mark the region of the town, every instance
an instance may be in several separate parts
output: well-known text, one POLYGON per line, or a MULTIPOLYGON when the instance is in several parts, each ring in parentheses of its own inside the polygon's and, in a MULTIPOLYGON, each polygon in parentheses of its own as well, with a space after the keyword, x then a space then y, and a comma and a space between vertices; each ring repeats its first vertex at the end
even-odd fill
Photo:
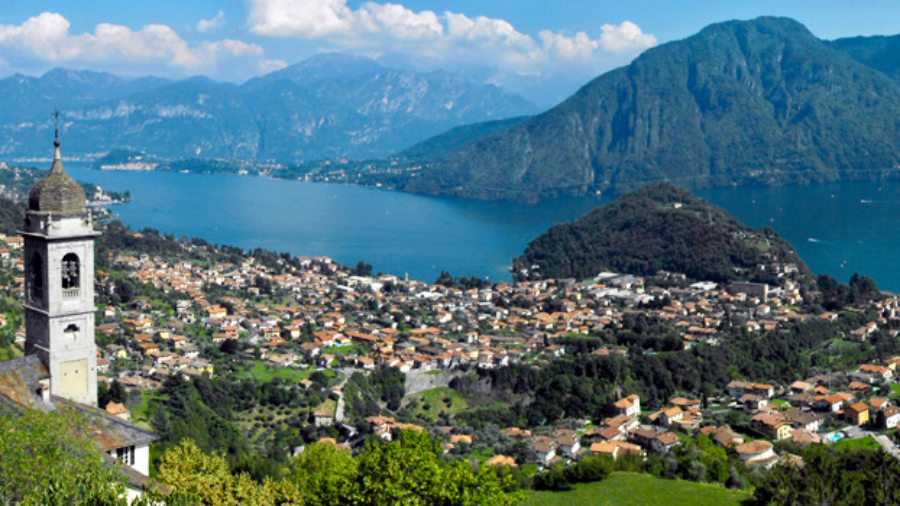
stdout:
MULTIPOLYGON (((169 377, 224 377, 276 381, 316 402, 288 414, 281 408, 255 407, 237 416, 248 438, 262 449, 278 431, 277 422, 298 418, 308 429, 304 440, 326 440, 347 448, 360 442, 359 433, 373 433, 388 440, 400 429, 427 430, 442 436, 447 452, 479 451, 489 464, 523 465, 533 472, 558 461, 574 461, 585 455, 663 455, 686 440, 703 436, 736 453, 750 470, 799 456, 775 453, 775 443, 879 445, 896 456, 894 435, 900 422, 900 384, 892 382, 900 355, 778 384, 761 378, 736 378, 707 392, 688 392, 649 403, 636 393, 624 392, 596 419, 561 419, 547 425, 502 428, 502 440, 519 443, 516 456, 496 452, 496 441, 478 442, 479 432, 461 422, 448 425, 458 396, 449 385, 468 372, 494 370, 516 365, 538 368, 567 356, 572 339, 622 327, 637 317, 672 330, 679 339, 668 350, 714 347, 738 337, 773 331, 798 321, 838 322, 871 314, 873 319, 833 339, 829 347, 861 347, 876 333, 896 342, 899 298, 889 295, 867 306, 805 314, 796 265, 759 265, 774 272, 782 284, 689 282, 681 274, 664 272, 645 278, 607 272, 585 281, 571 279, 490 283, 447 276, 440 285, 373 272, 365 262, 349 269, 326 257, 275 256, 264 261, 248 253, 235 262, 205 262, 214 246, 201 241, 185 242, 151 231, 125 231, 130 240, 166 241, 178 254, 157 255, 125 251, 110 252, 95 281, 98 295, 97 326, 101 392, 124 391, 125 395, 102 406, 110 413, 149 427, 148 405, 169 377), (352 376, 390 368, 406 375, 402 408, 381 403, 380 413, 351 416, 343 392, 352 376)), ((2 291, 16 300, 23 300, 22 236, 3 236, 0 257, 3 263, 2 291)), ((0 321, 19 348, 26 339, 21 316, 12 303, 0 321)), ((589 354, 629 360, 636 347, 598 346, 589 354)))

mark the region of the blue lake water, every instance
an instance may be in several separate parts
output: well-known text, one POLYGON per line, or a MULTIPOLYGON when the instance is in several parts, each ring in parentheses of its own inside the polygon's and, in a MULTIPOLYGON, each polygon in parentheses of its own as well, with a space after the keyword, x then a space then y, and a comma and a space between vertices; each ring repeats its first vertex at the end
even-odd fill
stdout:
POLYGON ((783 237, 789 240, 814 272, 828 272, 844 282, 856 271, 874 278, 880 288, 900 292, 900 181, 884 181, 756 188, 727 188, 701 191, 696 194, 725 208, 744 223, 755 227, 770 226, 783 237))
POLYGON ((442 269, 457 275, 475 275, 492 279, 510 279, 508 268, 514 255, 522 253, 530 240, 554 223, 575 219, 601 202, 594 198, 556 199, 536 205, 421 196, 354 186, 302 182, 252 177, 152 172, 87 170, 84 163, 65 162, 66 170, 76 179, 97 184, 111 190, 131 190, 133 202, 110 207, 124 222, 137 229, 147 226, 179 236, 186 234, 221 244, 230 244, 247 248, 258 247, 308 256, 325 255, 352 267, 360 259, 371 263, 376 271, 404 275, 430 282, 434 281, 442 269))
MULTIPOLYGON (((88 171, 83 163, 67 162, 65 167, 74 177, 115 190, 131 190, 134 200, 130 204, 111 207, 126 223, 138 229, 148 225, 165 232, 198 236, 217 243, 292 252, 298 255, 326 255, 351 266, 361 259, 372 263, 376 270, 433 281, 442 269, 455 273, 509 280, 507 268, 513 256, 522 252, 529 241, 554 223, 575 219, 602 202, 596 198, 551 199, 536 205, 421 196, 352 186, 309 183, 242 176, 221 176, 154 172, 88 171)), ((727 188, 701 191, 697 194, 723 207, 750 226, 769 226, 792 243, 814 272, 827 272, 845 281, 856 271, 872 276, 881 288, 900 292, 900 181, 755 188, 727 188)))

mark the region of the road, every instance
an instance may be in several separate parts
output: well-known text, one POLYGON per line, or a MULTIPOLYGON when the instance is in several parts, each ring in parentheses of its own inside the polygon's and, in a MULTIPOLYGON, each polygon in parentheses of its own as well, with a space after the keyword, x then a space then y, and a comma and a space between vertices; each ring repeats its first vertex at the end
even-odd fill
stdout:
POLYGON ((343 375, 343 379, 340 383, 341 389, 342 389, 338 399, 335 411, 335 422, 340 423, 344 421, 344 417, 345 403, 343 393, 343 387, 353 373, 359 371, 359 369, 351 368, 338 369, 339 374, 343 375))
POLYGON ((892 455, 896 458, 900 459, 900 452, 896 446, 892 442, 888 436, 879 434, 874 436, 877 441, 881 444, 885 451, 892 455))

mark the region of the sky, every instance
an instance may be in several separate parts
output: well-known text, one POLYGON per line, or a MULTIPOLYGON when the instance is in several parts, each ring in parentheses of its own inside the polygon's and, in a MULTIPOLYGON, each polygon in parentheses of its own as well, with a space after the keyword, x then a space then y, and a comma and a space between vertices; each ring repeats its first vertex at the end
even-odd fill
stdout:
POLYGON ((238 83, 286 67, 323 52, 345 52, 373 57, 390 66, 420 70, 444 69, 457 72, 475 81, 491 83, 519 93, 544 106, 560 100, 598 74, 626 64, 649 47, 690 36, 710 23, 768 15, 789 16, 805 24, 818 38, 829 39, 859 35, 900 34, 900 0, 866 0, 858 3, 845 0, 556 0, 403 0, 399 2, 336 0, 4 0, 0 15, 0 78, 14 74, 39 75, 55 67, 102 71, 133 77, 152 75, 177 79, 197 75, 238 83))

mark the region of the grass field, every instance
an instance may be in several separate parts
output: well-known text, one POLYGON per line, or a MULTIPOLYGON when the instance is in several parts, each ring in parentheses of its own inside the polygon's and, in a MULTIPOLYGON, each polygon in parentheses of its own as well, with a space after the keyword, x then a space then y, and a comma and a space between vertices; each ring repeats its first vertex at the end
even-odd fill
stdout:
MULTIPOLYGON (((282 367, 268 364, 261 361, 253 361, 253 367, 247 371, 242 371, 236 374, 237 377, 242 378, 253 377, 261 381, 266 382, 270 381, 274 378, 282 378, 297 381, 307 378, 317 369, 311 369, 301 370, 290 367, 282 367)), ((323 370, 324 373, 330 376, 334 376, 334 372, 330 370, 323 370)))
POLYGON ((881 448, 881 445, 871 436, 867 436, 864 438, 858 438, 854 439, 842 438, 838 442, 834 443, 833 448, 838 451, 841 452, 849 450, 870 449, 874 449, 881 448))
POLYGON ((355 351, 355 345, 351 345, 337 346, 333 346, 324 348, 323 353, 345 355, 355 351))
POLYGON ((420 401, 414 411, 416 415, 424 415, 431 419, 435 419, 439 413, 444 412, 450 414, 454 414, 467 408, 469 403, 453 389, 446 387, 437 387, 416 394, 413 398, 420 401), (449 398, 449 403, 444 400, 449 398))
POLYGON ((141 396, 141 400, 140 404, 132 408, 131 407, 132 415, 132 421, 145 427, 149 427, 149 421, 147 413, 149 408, 149 404, 152 399, 167 400, 170 398, 166 395, 159 395, 144 391, 141 396))
POLYGON ((335 412, 337 408, 337 401, 333 399, 327 398, 324 402, 317 406, 316 406, 315 410, 327 410, 335 412))
POLYGON ((890 389, 891 389, 889 396, 892 400, 893 399, 900 397, 900 383, 896 383, 892 382, 890 385, 890 389))
POLYGON ((739 506, 741 501, 749 496, 747 492, 730 490, 716 485, 656 478, 650 475, 627 473, 615 473, 602 482, 578 485, 570 492, 530 492, 524 506, 588 505, 593 506, 643 506, 648 505, 669 506, 739 506))

